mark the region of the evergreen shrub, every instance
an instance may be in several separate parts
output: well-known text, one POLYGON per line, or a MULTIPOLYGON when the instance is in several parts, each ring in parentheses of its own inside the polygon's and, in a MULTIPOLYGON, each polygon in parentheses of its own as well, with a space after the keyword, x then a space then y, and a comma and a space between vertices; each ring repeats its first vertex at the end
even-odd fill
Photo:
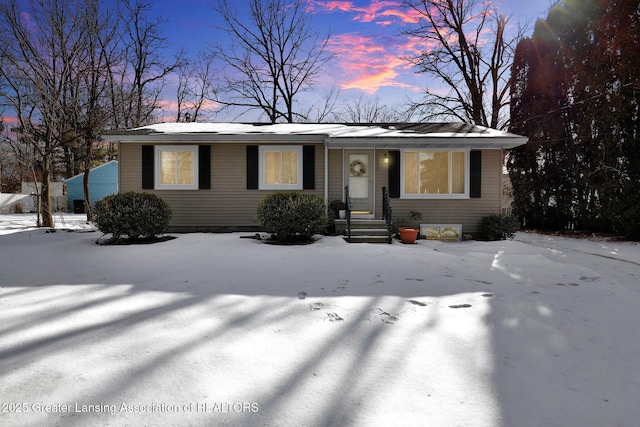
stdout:
POLYGON ((112 235, 112 240, 117 241, 124 238, 131 240, 146 239, 154 239, 159 235, 167 232, 172 214, 169 204, 158 196, 150 193, 127 192, 120 194, 110 195, 96 202, 94 210, 94 221, 101 232, 112 235))
POLYGON ((623 190, 619 196, 615 198, 608 216, 612 221, 612 227, 615 232, 629 239, 640 240, 640 182, 631 182, 625 186, 623 190))
POLYGON ((285 243, 300 243, 313 241, 314 234, 322 233, 326 229, 328 221, 327 212, 327 207, 323 198, 319 196, 306 194, 298 192, 276 192, 265 197, 258 203, 257 212, 259 221, 265 231, 272 234, 273 239, 285 243))
POLYGON ((480 225, 481 234, 488 240, 501 240, 512 239, 520 227, 520 225, 516 217, 512 215, 507 215, 493 214, 482 218, 480 225))

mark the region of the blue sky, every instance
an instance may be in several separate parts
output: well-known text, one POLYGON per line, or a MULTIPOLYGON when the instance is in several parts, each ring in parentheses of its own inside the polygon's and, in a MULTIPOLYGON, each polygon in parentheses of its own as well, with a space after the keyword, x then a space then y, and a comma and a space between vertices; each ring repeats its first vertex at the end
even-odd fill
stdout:
MULTIPOLYGON (((327 49, 336 56, 325 66, 325 71, 315 84, 313 92, 305 92, 303 102, 305 107, 321 100, 332 87, 340 87, 339 104, 349 102, 360 97, 376 97, 384 100, 385 105, 394 106, 419 97, 422 89, 436 84, 426 76, 415 72, 402 57, 410 55, 416 45, 401 34, 402 29, 411 24, 411 18, 401 6, 401 0, 307 0, 315 28, 322 34, 332 33, 327 49)), ((199 50, 203 50, 222 33, 213 27, 220 21, 210 4, 217 0, 151 0, 152 13, 164 21, 163 32, 170 44, 167 56, 183 47, 190 58, 195 58, 199 50)), ((551 0, 492 0, 499 12, 512 16, 512 26, 529 22, 529 35, 537 18, 545 18, 551 0)), ((175 84, 169 84, 163 92, 164 110, 161 121, 175 120, 175 84)), ((228 117, 216 116, 217 121, 237 119, 237 111, 228 117)), ((259 116, 247 115, 238 119, 247 121, 259 120, 259 116)), ((234 0, 241 6, 247 0, 234 0)), ((177 82, 177 75, 171 79, 177 82)), ((11 122, 11 117, 4 117, 11 122)))
MULTIPOLYGON (((326 67, 326 72, 316 86, 317 94, 308 96, 318 98, 334 84, 341 88, 340 96, 343 102, 361 96, 392 98, 394 103, 401 102, 403 98, 417 96, 421 88, 428 84, 425 76, 416 74, 400 57, 409 53, 410 43, 400 35, 402 28, 411 23, 406 14, 406 9, 400 7, 401 0, 356 1, 340 0, 309 0, 314 24, 321 33, 332 32, 329 48, 336 56, 326 67)), ((157 0, 153 3, 155 12, 167 22, 164 27, 166 36, 176 50, 182 46, 193 58, 198 51, 221 35, 213 27, 218 19, 208 0, 157 0)), ((493 0, 494 4, 500 12, 512 16, 512 25, 529 22, 531 32, 536 19, 545 17, 551 0, 493 0)), ((171 98, 171 86, 165 92, 167 97, 171 98)))

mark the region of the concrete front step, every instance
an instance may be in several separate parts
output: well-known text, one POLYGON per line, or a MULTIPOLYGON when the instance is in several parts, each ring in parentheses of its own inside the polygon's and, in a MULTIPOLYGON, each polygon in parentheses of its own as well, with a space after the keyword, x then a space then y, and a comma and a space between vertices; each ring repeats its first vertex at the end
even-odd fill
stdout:
MULTIPOLYGON (((388 231, 385 225, 385 228, 377 228, 373 229, 365 228, 351 228, 351 236, 388 236, 388 231)), ((346 230, 345 233, 346 235, 346 230)))
MULTIPOLYGON (((385 220, 379 219, 352 219, 351 224, 352 228, 357 227, 366 228, 368 227, 375 228, 379 226, 386 226, 385 220)), ((346 219, 336 219, 335 222, 337 224, 346 225, 347 222, 346 219)))
POLYGON ((367 219, 351 219, 351 237, 346 237, 347 231, 346 229, 347 225, 346 220, 336 220, 336 232, 345 235, 344 239, 348 242, 353 243, 391 243, 391 239, 389 237, 385 220, 367 219))
POLYGON ((391 243, 391 239, 387 236, 379 236, 365 235, 357 236, 352 233, 352 237, 350 238, 345 235, 344 240, 350 243, 382 243, 387 244, 391 243))
MULTIPOLYGON (((356 229, 386 229, 386 223, 384 220, 370 219, 351 219, 351 228, 352 232, 356 229)), ((342 234, 346 231, 347 225, 347 221, 338 219, 335 221, 336 233, 342 234)))

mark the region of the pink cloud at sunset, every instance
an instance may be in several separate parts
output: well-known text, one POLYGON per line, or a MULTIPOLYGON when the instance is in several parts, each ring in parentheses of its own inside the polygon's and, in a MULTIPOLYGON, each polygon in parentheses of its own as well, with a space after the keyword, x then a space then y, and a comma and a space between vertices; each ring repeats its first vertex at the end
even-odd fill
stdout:
POLYGON ((401 2, 392 0, 386 1, 373 1, 365 6, 356 6, 353 1, 312 1, 309 2, 314 9, 326 12, 340 11, 353 13, 353 20, 368 23, 373 22, 380 25, 385 26, 393 24, 395 20, 388 18, 392 17, 404 23, 417 23, 420 15, 416 12, 402 7, 401 2))
POLYGON ((354 6, 352 1, 325 1, 327 2, 320 1, 310 1, 310 6, 317 6, 321 9, 329 12, 333 11, 338 10, 346 12, 353 10, 354 6))
POLYGON ((370 36, 359 34, 348 33, 331 36, 327 49, 336 55, 334 65, 338 67, 345 78, 339 82, 340 87, 347 89, 360 89, 370 94, 374 93, 381 87, 386 86, 393 87, 412 88, 406 83, 399 80, 400 75, 405 74, 410 65, 403 57, 410 53, 415 44, 399 38, 393 38, 382 36, 370 36))
POLYGON ((411 67, 406 58, 415 55, 418 41, 402 35, 400 25, 405 24, 413 24, 419 21, 420 13, 403 6, 400 0, 349 1, 345 0, 308 0, 310 10, 325 22, 337 22, 351 28, 347 33, 342 32, 332 35, 326 49, 335 55, 330 65, 339 72, 335 74, 340 76, 339 86, 344 89, 358 89, 370 94, 375 93, 380 87, 391 87, 417 89, 407 83, 407 76, 412 74, 411 67))
MULTIPOLYGON (((177 114, 178 108, 178 103, 176 100, 166 99, 161 99, 158 103, 162 110, 167 114, 164 114, 174 120, 177 114)), ((219 103, 211 101, 204 101, 201 107, 201 114, 205 114, 212 112, 216 110, 221 106, 219 103)), ((193 107, 193 103, 187 103, 182 106, 182 108, 187 110, 193 107)))
POLYGON ((5 125, 11 126, 15 126, 18 122, 18 121, 17 117, 13 116, 0 116, 3 121, 4 121, 5 125))
MULTIPOLYGON (((0 134, 4 134, 8 135, 13 138, 16 136, 14 130, 18 124, 18 118, 12 115, 6 116, 0 114, 0 119, 4 125, 4 129, 0 134)), ((0 125, 0 130, 2 127, 0 125)))

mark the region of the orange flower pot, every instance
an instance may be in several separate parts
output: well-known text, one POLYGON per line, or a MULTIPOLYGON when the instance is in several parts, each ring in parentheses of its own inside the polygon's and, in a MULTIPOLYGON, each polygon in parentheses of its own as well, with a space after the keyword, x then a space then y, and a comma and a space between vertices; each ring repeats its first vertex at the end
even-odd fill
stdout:
POLYGON ((400 238, 402 242, 402 243, 409 244, 414 244, 417 238, 419 231, 419 229, 413 228, 399 227, 400 238))

